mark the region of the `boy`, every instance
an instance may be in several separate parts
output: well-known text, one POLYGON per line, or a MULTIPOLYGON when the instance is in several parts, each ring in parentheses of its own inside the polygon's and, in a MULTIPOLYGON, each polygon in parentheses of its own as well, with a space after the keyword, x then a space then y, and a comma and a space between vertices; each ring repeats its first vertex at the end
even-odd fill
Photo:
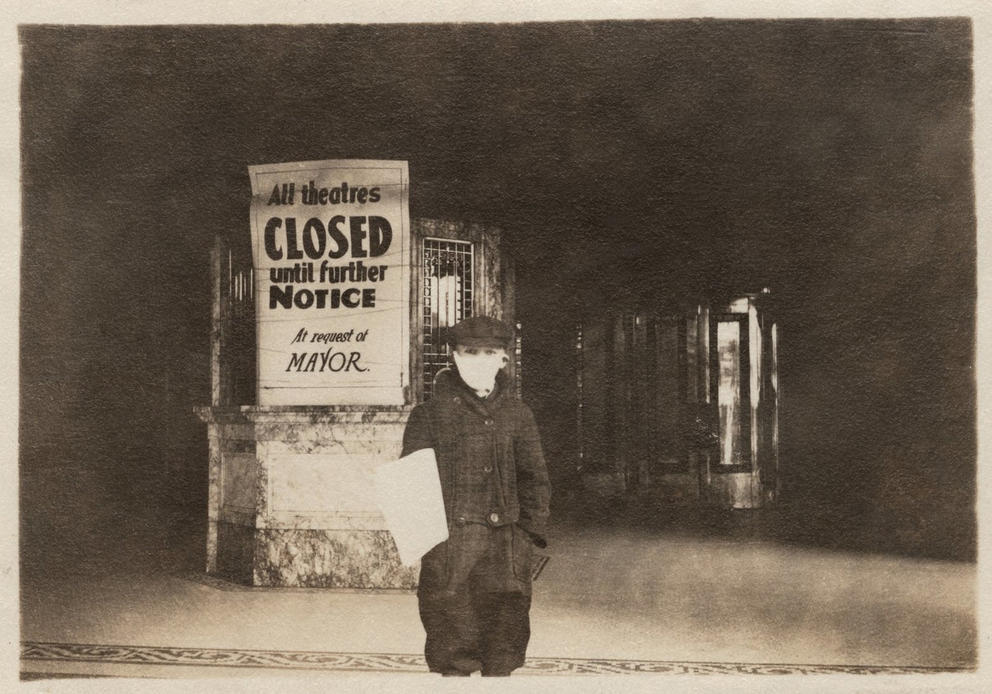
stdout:
POLYGON ((532 543, 544 548, 550 489, 537 427, 530 409, 515 397, 505 371, 512 332, 504 322, 481 316, 466 319, 453 327, 448 336, 454 367, 436 374, 433 399, 414 408, 404 433, 403 456, 423 448, 435 449, 450 537, 423 556, 418 593, 419 610, 426 633, 425 656, 431 672, 463 677, 480 668, 483 676, 506 676, 523 664, 530 634, 531 566, 532 543))

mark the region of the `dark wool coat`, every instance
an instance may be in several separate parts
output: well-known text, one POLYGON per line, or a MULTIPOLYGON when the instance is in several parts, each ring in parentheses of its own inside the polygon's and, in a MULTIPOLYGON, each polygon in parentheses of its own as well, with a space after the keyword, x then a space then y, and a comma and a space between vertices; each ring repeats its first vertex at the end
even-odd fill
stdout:
POLYGON ((530 564, 533 544, 545 546, 546 525, 549 513, 550 486, 537 427, 531 410, 511 393, 504 372, 499 371, 495 393, 486 399, 480 398, 464 384, 454 369, 445 369, 436 376, 433 399, 413 408, 404 435, 403 456, 425 447, 435 449, 449 529, 449 539, 426 554, 422 562, 421 590, 459 590, 460 569, 469 555, 478 553, 475 544, 495 540, 505 546, 497 566, 493 567, 492 590, 530 593, 530 564), (496 535, 472 531, 469 526, 488 526, 496 535))

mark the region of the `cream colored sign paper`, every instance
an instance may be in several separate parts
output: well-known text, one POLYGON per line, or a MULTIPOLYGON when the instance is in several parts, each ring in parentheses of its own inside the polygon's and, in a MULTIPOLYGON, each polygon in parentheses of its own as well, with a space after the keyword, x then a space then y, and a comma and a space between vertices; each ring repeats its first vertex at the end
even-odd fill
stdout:
POLYGON ((374 482, 376 498, 397 547, 402 563, 412 565, 428 551, 448 538, 447 523, 434 450, 429 448, 419 450, 398 460, 380 465, 374 470, 374 482))
POLYGON ((260 405, 387 405, 404 403, 404 390, 409 378, 409 256, 408 165, 403 161, 328 160, 249 166, 252 189, 251 219, 258 344, 258 401, 260 405))

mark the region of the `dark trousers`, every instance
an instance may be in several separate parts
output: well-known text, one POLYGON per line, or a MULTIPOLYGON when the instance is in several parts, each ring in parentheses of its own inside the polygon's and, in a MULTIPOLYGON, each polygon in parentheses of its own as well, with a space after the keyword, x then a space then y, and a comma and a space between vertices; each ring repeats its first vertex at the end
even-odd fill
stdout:
POLYGON ((491 530, 483 525, 468 530, 476 538, 460 551, 453 551, 453 564, 449 569, 450 581, 446 587, 421 585, 418 596, 420 614, 426 633, 425 656, 430 671, 446 674, 467 674, 481 669, 483 676, 507 675, 513 670, 523 665, 530 636, 529 612, 532 596, 523 592, 500 592, 492 582, 495 571, 494 562, 506 562, 504 535, 510 528, 491 530))

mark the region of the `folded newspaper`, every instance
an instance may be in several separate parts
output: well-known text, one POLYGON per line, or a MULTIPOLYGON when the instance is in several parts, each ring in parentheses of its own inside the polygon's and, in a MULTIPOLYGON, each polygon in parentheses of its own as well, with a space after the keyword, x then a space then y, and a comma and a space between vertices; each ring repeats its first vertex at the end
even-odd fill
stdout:
POLYGON ((394 540, 403 565, 413 565, 432 548, 448 538, 448 528, 434 449, 428 448, 416 451, 397 460, 379 465, 373 471, 373 480, 376 500, 394 540))

